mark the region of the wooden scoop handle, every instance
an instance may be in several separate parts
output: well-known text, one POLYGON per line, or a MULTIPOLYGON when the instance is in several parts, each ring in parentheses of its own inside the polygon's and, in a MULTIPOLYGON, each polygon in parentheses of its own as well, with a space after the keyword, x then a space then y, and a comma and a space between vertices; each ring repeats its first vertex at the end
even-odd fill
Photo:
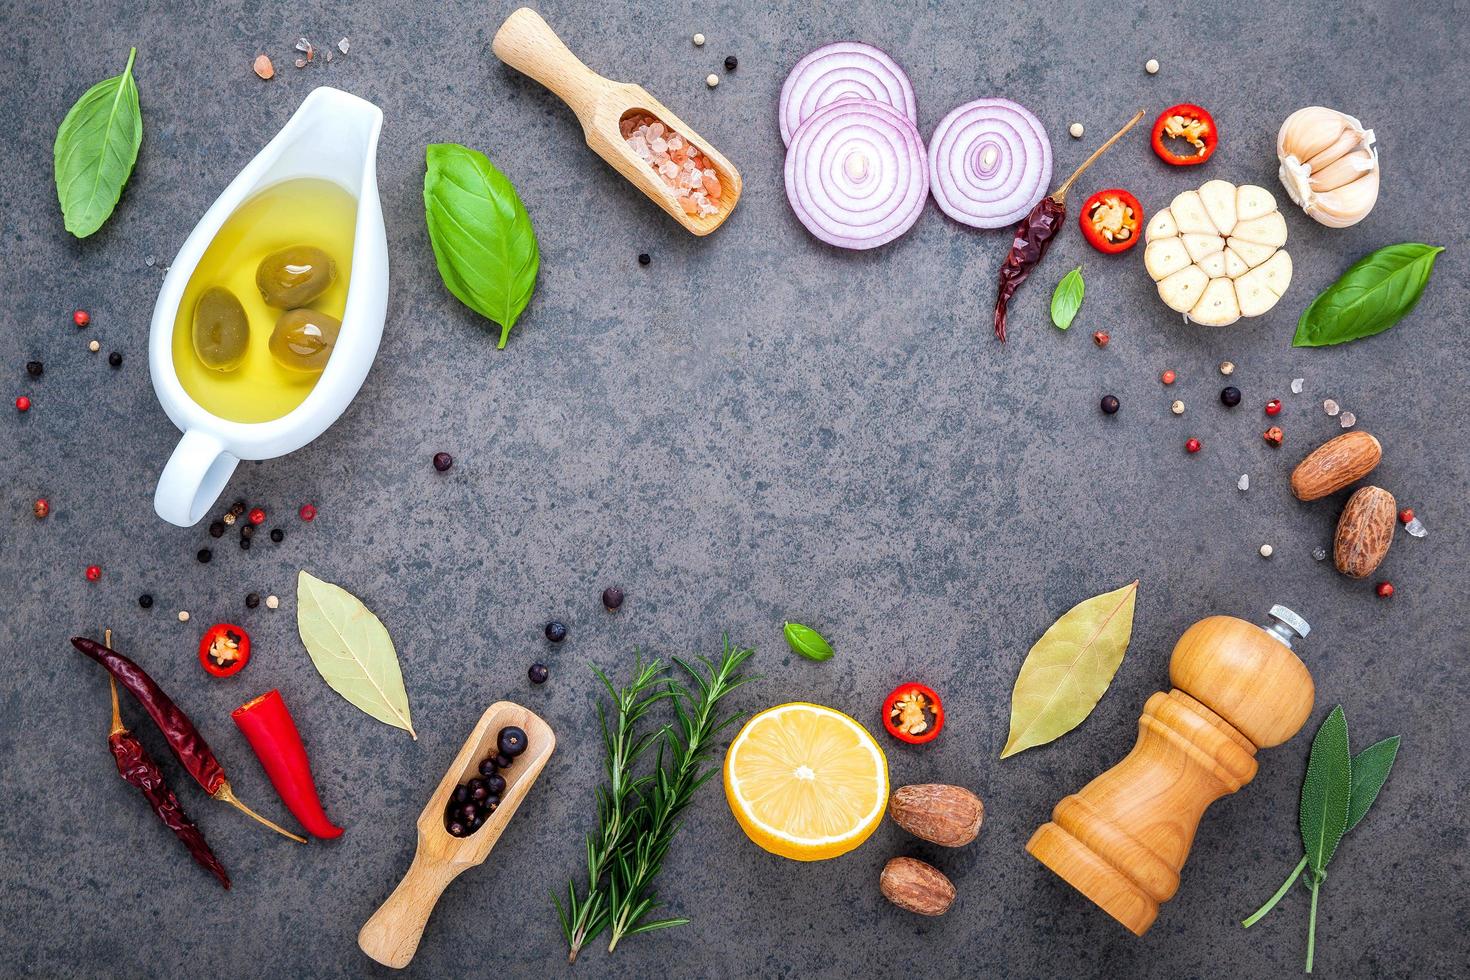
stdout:
POLYGON ((361 928, 358 938, 360 949, 380 963, 398 970, 407 966, 413 957, 434 906, 446 888, 467 867, 425 857, 421 848, 416 854, 409 869, 399 884, 384 903, 361 928))
POLYGON ((591 70, 572 53, 539 14, 523 6, 513 12, 500 27, 492 41, 492 50, 505 63, 534 79, 561 98, 574 111, 585 126, 589 121, 600 96, 615 84, 591 70))

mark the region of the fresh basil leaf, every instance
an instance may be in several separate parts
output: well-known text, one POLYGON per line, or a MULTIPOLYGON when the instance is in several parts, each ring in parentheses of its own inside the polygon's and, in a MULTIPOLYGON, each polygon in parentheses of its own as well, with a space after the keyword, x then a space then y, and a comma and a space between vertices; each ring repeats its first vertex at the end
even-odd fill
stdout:
POLYGON ((1378 742, 1354 756, 1352 760, 1352 778, 1347 830, 1353 829, 1361 820, 1376 799, 1393 765, 1400 742, 1400 736, 1394 736, 1378 742))
POLYGON ((1064 330, 1069 328, 1082 303, 1085 288, 1080 266, 1065 275, 1055 289, 1051 302, 1050 313, 1052 321, 1057 328, 1064 330))
POLYGON ((1430 278, 1437 256, 1444 247, 1415 243, 1401 243, 1381 248, 1355 263, 1331 286, 1318 295, 1300 316, 1292 346, 1299 347, 1329 346, 1374 335, 1388 329, 1413 310, 1430 278))
POLYGON ((802 624, 789 622, 784 624, 783 631, 786 640, 793 651, 809 660, 822 661, 830 659, 834 653, 830 645, 820 633, 802 624))
POLYGON ((539 265, 539 249, 531 220, 512 183, 481 153, 457 144, 432 144, 427 147, 424 192, 427 226, 437 265, 444 284, 462 303, 501 326, 498 348, 505 348, 509 333, 534 293, 539 265))
POLYGON ((142 137, 142 117, 137 86, 132 75, 137 49, 132 47, 123 73, 93 85, 69 110, 58 130, 54 145, 54 169, 56 189, 66 229, 80 239, 95 233, 112 213, 136 163, 142 137))
POLYGON ((1305 852, 1311 869, 1319 876, 1323 873, 1347 827, 1352 780, 1347 724, 1342 707, 1338 704, 1322 723, 1313 739, 1307 773, 1303 783, 1300 801, 1299 824, 1305 852))

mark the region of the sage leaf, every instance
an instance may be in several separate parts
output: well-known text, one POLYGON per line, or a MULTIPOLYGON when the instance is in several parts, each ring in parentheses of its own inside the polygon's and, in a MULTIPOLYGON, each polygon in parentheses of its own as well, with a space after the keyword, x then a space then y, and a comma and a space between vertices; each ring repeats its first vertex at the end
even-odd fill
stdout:
POLYGON ((534 293, 539 267, 539 248, 531 220, 512 183, 481 152, 453 143, 427 146, 424 198, 428 231, 438 270, 446 287, 464 304, 502 327, 497 347, 504 348, 512 329, 534 293))
POLYGON ((834 653, 830 645, 820 633, 804 625, 792 622, 788 622, 783 625, 783 633, 788 644, 794 652, 807 659, 820 662, 830 659, 834 653))
POLYGON ((1437 257, 1444 247, 1416 243, 1402 243, 1384 247, 1359 260, 1334 283, 1316 297, 1300 316, 1293 343, 1296 348, 1334 345, 1377 334, 1388 329, 1413 310, 1429 280, 1437 257))
POLYGON ((407 731, 416 739, 396 651, 385 626, 361 601, 345 590, 302 571, 298 574, 297 619, 299 634, 316 668, 328 685, 348 702, 379 721, 407 731))
POLYGON ((1352 784, 1351 762, 1347 727, 1342 707, 1338 704, 1322 723, 1313 739, 1306 776, 1303 783, 1300 800, 1299 825, 1308 864, 1318 879, 1322 875, 1347 827, 1352 784))
POLYGON ((1055 288, 1051 302, 1050 313, 1052 321, 1057 328, 1064 330, 1069 328, 1081 306, 1085 290, 1080 265, 1065 275, 1055 288))
POLYGON ((58 129, 54 145, 54 169, 56 189, 66 229, 80 239, 96 232, 112 213, 136 163, 142 137, 142 117, 137 86, 132 74, 137 48, 131 48, 123 73, 94 84, 70 109, 58 129))
POLYGON ((1124 656, 1130 639, 1138 584, 1137 580, 1121 588, 1083 601, 1059 618, 1029 650, 1013 688, 1009 737, 1000 758, 1049 742, 1071 730, 1087 718, 1107 689, 1124 656))
POLYGON ((1365 749, 1352 758, 1350 800, 1346 830, 1350 831, 1358 824, 1376 799, 1392 768, 1400 742, 1400 736, 1392 736, 1365 749))

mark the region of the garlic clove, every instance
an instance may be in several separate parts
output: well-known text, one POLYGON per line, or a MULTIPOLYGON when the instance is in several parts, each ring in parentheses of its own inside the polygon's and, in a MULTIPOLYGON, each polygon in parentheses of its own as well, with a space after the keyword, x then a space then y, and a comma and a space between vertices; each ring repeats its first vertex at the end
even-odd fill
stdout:
POLYGON ((1269 261, 1234 281, 1241 312, 1244 316, 1259 316, 1271 309, 1284 293, 1290 282, 1292 273, 1292 265, 1288 252, 1278 251, 1269 261))
POLYGON ((1374 170, 1377 165, 1374 151, 1366 147, 1360 147, 1312 174, 1310 180, 1311 189, 1318 193, 1334 190, 1351 182, 1374 170))
POLYGON ((1329 108, 1318 106, 1309 106, 1292 113, 1284 122, 1278 134, 1278 157, 1294 156, 1299 160, 1308 159, 1333 144, 1349 123, 1344 114, 1329 108))
POLYGON ((1241 310, 1233 282, 1227 278, 1217 278, 1209 281, 1195 306, 1188 311, 1189 320, 1208 326, 1226 326, 1235 322, 1240 318, 1241 310))
POLYGON ((1287 228, 1283 217, 1279 211, 1273 211, 1268 214, 1246 221, 1239 222, 1234 229, 1234 238, 1273 248, 1279 248, 1284 245, 1287 239, 1287 228))
POLYGON ((1161 299, 1172 309, 1178 312, 1185 313, 1192 309, 1209 282, 1208 276, 1197 266, 1191 265, 1159 281, 1158 292, 1161 299))
MULTIPOLYGON (((1274 197, 1267 189, 1254 185, 1241 185, 1237 190, 1236 216, 1238 222, 1245 222, 1277 211, 1277 205, 1274 197)), ((1229 234, 1239 234, 1233 228, 1229 234)))
POLYGON ((1332 144, 1310 157, 1305 159, 1307 166, 1315 173, 1356 149, 1364 146, 1362 133, 1355 129, 1348 128, 1344 130, 1332 144))
POLYGON ((1145 232, 1145 240, 1151 242, 1160 239, 1172 238, 1178 235, 1178 228, 1172 213, 1169 208, 1165 208, 1154 215, 1148 222, 1145 232))
POLYGON ((1267 262, 1247 274, 1258 276, 1267 289, 1279 298, 1284 294, 1292 279, 1293 267, 1289 253, 1279 249, 1267 262))
POLYGON ((1200 187, 1198 193, 1202 204, 1215 229, 1220 236, 1229 236, 1237 220, 1237 189, 1235 185, 1223 180, 1210 180, 1200 187))
POLYGON ((1249 267, 1244 260, 1239 257, 1234 250, 1227 247, 1222 253, 1224 268, 1224 274, 1230 278, 1235 279, 1247 272, 1249 267))
POLYGON ((1225 246, 1224 240, 1218 234, 1204 234, 1193 233, 1181 235, 1181 240, 1192 261, 1199 262, 1206 256, 1222 251, 1225 246))
POLYGON ((1227 265, 1226 254, 1223 250, 1198 258, 1196 264, 1212 279, 1223 277, 1234 278, 1227 275, 1226 267, 1227 265))
POLYGON ((1253 268, 1262 264, 1270 259, 1274 251, 1271 247, 1251 242, 1232 236, 1227 242, 1227 247, 1235 254, 1244 261, 1247 266, 1253 268))
POLYGON ((1294 156, 1282 157, 1278 176, 1293 202, 1310 212, 1316 194, 1311 185, 1311 172, 1309 167, 1294 156))
POLYGON ((1181 239, 1175 237, 1152 241, 1145 247, 1144 258, 1146 270, 1155 281, 1159 281, 1189 266, 1191 260, 1181 239))
POLYGON ((1348 227, 1361 221, 1373 209, 1379 191, 1380 171, 1375 169, 1357 180, 1338 188, 1315 196, 1313 206, 1307 213, 1321 224, 1337 228, 1348 227))
POLYGON ((1171 203, 1170 210, 1180 233, 1219 234, 1203 205, 1197 191, 1191 190, 1177 195, 1171 203))

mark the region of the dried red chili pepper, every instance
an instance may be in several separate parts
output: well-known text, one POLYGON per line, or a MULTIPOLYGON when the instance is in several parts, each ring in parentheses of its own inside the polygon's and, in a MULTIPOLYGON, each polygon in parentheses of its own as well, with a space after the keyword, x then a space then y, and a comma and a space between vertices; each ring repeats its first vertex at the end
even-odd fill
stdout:
POLYGON ((1089 197, 1081 208, 1079 223, 1085 238, 1089 244, 1104 254, 1117 254, 1132 248, 1139 239, 1144 217, 1143 208, 1132 194, 1122 189, 1115 188, 1099 191, 1089 197))
POLYGON ((1044 256, 1055 236, 1064 224, 1066 213, 1065 198, 1070 187, 1087 168, 1143 117, 1143 109, 1082 163, 1054 193, 1042 199, 1016 227, 1014 240, 1000 271, 998 292, 994 315, 995 334, 1003 343, 1006 339, 1007 308, 1009 300, 1044 256))
POLYGON ((1152 131, 1151 142, 1156 155, 1171 165, 1185 166, 1202 164, 1211 157, 1217 146, 1218 132, 1212 116, 1204 109, 1194 104, 1179 104, 1166 109, 1157 119, 1152 131), (1181 139, 1191 144, 1195 152, 1187 155, 1175 153, 1166 140, 1181 139))
POLYGON ((110 749, 121 777, 142 792, 157 816, 185 846, 197 862, 212 873, 227 891, 231 885, 228 873, 207 844, 202 833, 184 811, 176 796, 166 783, 163 774, 141 743, 122 723, 115 680, 109 677, 112 703, 112 723, 108 739, 110 749))
POLYGON ((312 776, 306 751, 298 730, 279 691, 273 690, 248 702, 233 712, 231 716, 252 747, 276 790, 289 810, 310 834, 323 839, 334 839, 345 831, 331 823, 324 811, 312 776))
POLYGON ((306 839, 288 831, 250 809, 235 796, 222 768, 207 743, 187 716, 137 664, 125 656, 89 638, 75 636, 70 640, 76 649, 98 662, 130 692, 154 721, 174 754, 189 773, 212 798, 226 802, 279 833, 301 843, 306 843, 306 839))
POLYGON ((894 737, 908 744, 924 744, 936 738, 943 726, 944 718, 942 703, 938 695, 927 686, 915 683, 904 683, 894 689, 885 700, 882 707, 882 718, 885 729, 894 737))
POLYGON ((247 633, 239 627, 228 623, 219 623, 210 627, 201 638, 199 649, 200 663, 208 673, 219 678, 230 677, 242 670, 250 658, 250 639, 247 633))

